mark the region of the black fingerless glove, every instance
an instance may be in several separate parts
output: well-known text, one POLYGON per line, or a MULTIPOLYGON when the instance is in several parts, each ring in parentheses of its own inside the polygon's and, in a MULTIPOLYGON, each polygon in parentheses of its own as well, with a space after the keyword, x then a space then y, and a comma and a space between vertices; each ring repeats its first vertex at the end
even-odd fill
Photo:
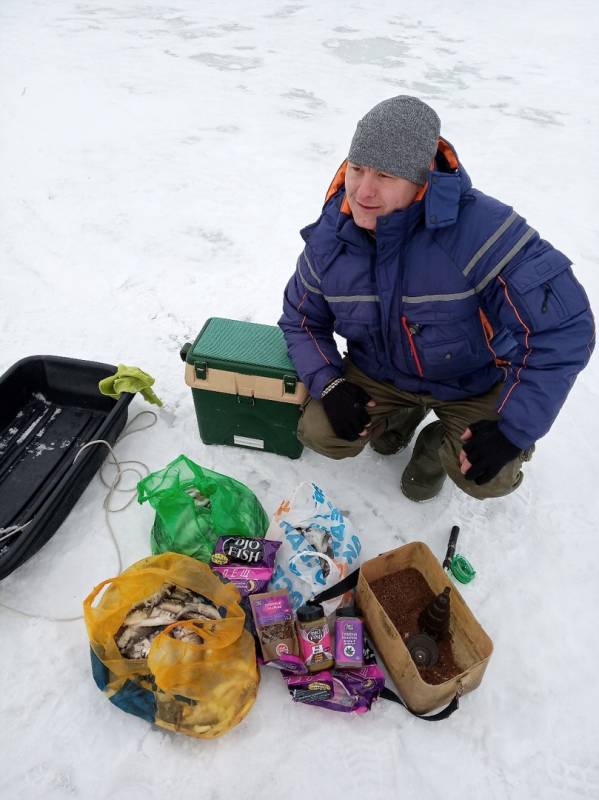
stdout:
POLYGON ((370 417, 365 407, 370 398, 366 392, 359 386, 343 379, 337 379, 325 387, 321 399, 325 412, 335 433, 339 438, 350 441, 356 440, 361 432, 370 421, 370 417))
POLYGON ((493 479, 506 464, 520 455, 521 449, 508 440, 499 429, 497 421, 484 420, 474 423, 469 426, 472 436, 468 441, 463 442, 463 449, 472 465, 465 475, 466 480, 472 480, 478 485, 482 485, 493 479))

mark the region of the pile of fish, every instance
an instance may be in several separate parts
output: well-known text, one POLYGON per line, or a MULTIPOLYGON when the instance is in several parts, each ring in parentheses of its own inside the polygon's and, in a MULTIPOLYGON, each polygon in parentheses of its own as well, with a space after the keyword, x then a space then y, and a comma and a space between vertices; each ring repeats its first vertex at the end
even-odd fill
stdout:
MULTIPOLYGON (((192 620, 213 621, 222 619, 222 615, 211 600, 188 589, 179 587, 173 584, 165 584, 158 592, 132 608, 115 636, 116 643, 122 656, 129 659, 140 659, 147 658, 153 638, 166 627, 177 621, 192 620)), ((183 626, 171 630, 174 638, 201 644, 203 639, 196 633, 183 626)))

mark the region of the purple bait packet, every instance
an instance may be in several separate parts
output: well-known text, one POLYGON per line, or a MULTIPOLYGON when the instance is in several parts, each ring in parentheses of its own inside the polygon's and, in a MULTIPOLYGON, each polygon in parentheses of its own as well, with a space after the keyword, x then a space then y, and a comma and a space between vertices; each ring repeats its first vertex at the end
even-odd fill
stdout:
POLYGON ((300 702, 310 704, 318 704, 322 701, 329 700, 333 694, 333 676, 328 670, 313 674, 301 675, 294 675, 288 678, 287 685, 292 698, 296 702, 300 702))
MULTIPOLYGON (((333 670, 330 674, 332 685, 332 692, 330 697, 317 697, 302 701, 324 708, 335 711, 348 713, 353 712, 361 714, 367 712, 384 687, 385 677, 382 671, 375 665, 370 665, 358 670, 347 670, 339 671, 333 670)), ((307 682, 310 677, 318 678, 320 674, 310 676, 295 676, 288 679, 288 687, 291 691, 290 683, 301 678, 307 682)))
POLYGON ((295 675, 308 675, 308 670, 302 658, 291 654, 281 654, 278 658, 265 662, 263 658, 257 657, 258 663, 264 665, 278 669, 282 672, 285 678, 295 675))
POLYGON ((277 551, 281 543, 276 541, 237 536, 224 536, 218 538, 211 560, 211 566, 214 572, 231 581, 236 585, 242 597, 265 591, 272 577, 277 551))

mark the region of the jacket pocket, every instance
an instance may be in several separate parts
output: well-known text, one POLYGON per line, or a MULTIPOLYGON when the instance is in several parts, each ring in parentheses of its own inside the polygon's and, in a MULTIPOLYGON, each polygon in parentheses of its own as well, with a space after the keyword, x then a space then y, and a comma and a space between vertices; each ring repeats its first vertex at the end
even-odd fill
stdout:
POLYGON ((455 378, 479 368, 491 359, 491 354, 487 346, 484 332, 478 317, 459 320, 452 324, 437 325, 429 323, 419 323, 404 317, 401 322, 409 350, 408 355, 417 373, 422 377, 433 380, 455 378))
POLYGON ((563 255, 555 253, 560 257, 554 259, 542 275, 536 274, 534 278, 520 270, 516 270, 513 274, 502 276, 517 311, 521 312, 528 323, 536 332, 553 328, 585 311, 589 307, 587 295, 576 279, 570 267, 570 263, 563 255))

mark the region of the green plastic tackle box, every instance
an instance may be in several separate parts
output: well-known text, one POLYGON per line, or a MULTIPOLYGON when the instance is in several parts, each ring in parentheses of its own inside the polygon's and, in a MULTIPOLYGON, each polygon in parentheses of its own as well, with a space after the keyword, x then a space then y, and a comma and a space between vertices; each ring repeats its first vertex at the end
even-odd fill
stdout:
POLYGON ((296 458, 300 457, 303 447, 296 435, 301 403, 307 398, 307 390, 301 382, 289 357, 282 331, 276 326, 272 326, 214 317, 208 319, 193 344, 186 343, 181 350, 181 357, 185 362, 185 382, 191 387, 201 439, 206 444, 223 444, 262 450, 296 458))

